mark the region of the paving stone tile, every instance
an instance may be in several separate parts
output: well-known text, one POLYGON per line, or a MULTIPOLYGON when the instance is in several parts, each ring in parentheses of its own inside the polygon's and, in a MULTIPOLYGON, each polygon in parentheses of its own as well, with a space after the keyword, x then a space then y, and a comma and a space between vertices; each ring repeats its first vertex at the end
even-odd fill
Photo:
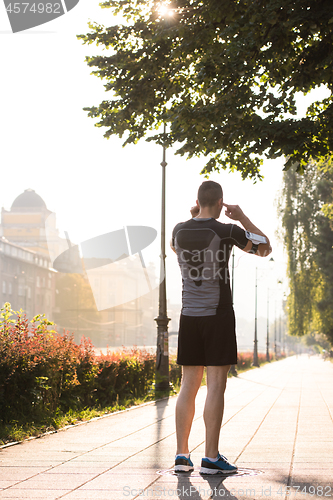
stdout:
POLYGON ((63 490, 59 489, 55 490, 48 489, 48 490, 33 489, 27 490, 29 489, 15 489, 12 488, 0 491, 0 499, 2 500, 6 499, 17 500, 29 499, 30 500, 38 499, 47 500, 56 500, 60 495, 64 495, 70 492, 70 490, 63 490))
POLYGON ((6 488, 7 488, 16 484, 18 482, 15 480, 0 480, 0 490, 6 488))
POLYGON ((20 480, 24 480, 28 478, 44 472, 47 468, 37 467, 3 466, 2 468, 0 465, 0 480, 13 480, 17 481, 20 480))
POLYGON ((59 489, 68 489, 70 490, 79 486, 88 481, 94 477, 92 474, 42 474, 26 480, 16 484, 13 489, 17 488, 22 489, 33 489, 46 490, 50 489, 54 490, 59 489))

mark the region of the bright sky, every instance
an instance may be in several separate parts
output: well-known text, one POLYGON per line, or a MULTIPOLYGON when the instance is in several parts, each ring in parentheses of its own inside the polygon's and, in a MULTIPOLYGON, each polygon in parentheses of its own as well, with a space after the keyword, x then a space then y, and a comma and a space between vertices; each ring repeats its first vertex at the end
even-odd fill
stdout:
MULTIPOLYGON (((0 205, 9 210, 14 199, 27 188, 32 188, 44 199, 48 208, 56 213, 58 226, 61 236, 66 230, 74 243, 129 225, 146 225, 160 230, 161 172, 162 148, 146 142, 122 148, 122 141, 115 137, 109 140, 103 138, 104 130, 94 127, 94 122, 82 108, 97 105, 107 97, 101 80, 90 74, 90 69, 84 61, 86 55, 101 54, 102 47, 84 46, 75 35, 89 32, 88 19, 107 25, 115 24, 116 20, 109 9, 101 9, 96 0, 80 0, 79 4, 67 14, 47 24, 13 35, 2 1, 0 7, 1 90, 0 95, 1 123, 1 151, 2 181, 0 185, 0 205)), ((237 316, 249 319, 254 317, 255 266, 258 266, 258 315, 266 316, 267 287, 277 290, 277 279, 284 281, 281 291, 271 292, 271 300, 280 299, 287 289, 282 242, 276 236, 279 226, 275 201, 279 196, 282 183, 282 159, 266 162, 263 169, 264 181, 254 185, 252 181, 242 181, 239 174, 223 172, 209 177, 223 185, 225 203, 239 204, 248 217, 271 238, 274 253, 265 260, 237 251, 235 275, 235 307, 237 316), (272 255, 275 261, 274 269, 268 272, 268 260, 272 255)), ((167 150, 166 232, 168 242, 174 225, 190 218, 189 208, 195 203, 198 187, 204 179, 199 173, 205 164, 205 158, 187 161, 167 150)), ((181 279, 175 255, 167 245, 167 295, 172 303, 181 303, 181 279)), ((318 93, 306 97, 305 102, 312 102, 318 93)), ((159 267, 157 251, 151 258, 159 267)), ((300 116, 304 111, 304 104, 299 109, 300 116)), ((225 215, 219 220, 229 222, 225 215)))

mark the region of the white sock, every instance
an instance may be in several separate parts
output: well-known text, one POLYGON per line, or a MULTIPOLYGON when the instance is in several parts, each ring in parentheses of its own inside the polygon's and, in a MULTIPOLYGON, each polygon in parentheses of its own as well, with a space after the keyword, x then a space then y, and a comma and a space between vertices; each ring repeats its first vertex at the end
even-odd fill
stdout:
POLYGON ((190 457, 190 453, 185 453, 187 454, 183 453, 185 454, 177 454, 175 458, 177 459, 177 457, 183 456, 189 459, 190 457))
POLYGON ((204 457, 206 458, 212 462, 214 462, 218 461, 218 458, 220 457, 213 458, 215 459, 208 457, 204 457))

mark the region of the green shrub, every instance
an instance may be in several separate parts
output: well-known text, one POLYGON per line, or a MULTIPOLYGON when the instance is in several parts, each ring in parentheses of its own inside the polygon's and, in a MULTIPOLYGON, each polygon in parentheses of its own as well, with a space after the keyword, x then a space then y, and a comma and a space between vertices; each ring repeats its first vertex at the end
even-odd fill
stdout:
POLYGON ((47 320, 44 315, 38 315, 29 323, 22 311, 18 312, 11 310, 10 304, 6 303, 2 309, 0 325, 0 394, 1 416, 2 421, 6 422, 23 418, 27 420, 36 418, 54 413, 58 407, 64 409, 81 406, 91 400, 94 389, 94 382, 98 368, 95 362, 95 357, 90 340, 83 339, 80 345, 75 344, 73 337, 66 332, 62 335, 53 330, 47 328, 54 324, 47 320), (17 315, 16 321, 10 318, 13 314, 17 315))
POLYGON ((182 370, 181 366, 176 363, 176 356, 172 356, 171 358, 170 356, 170 362, 169 377, 170 383, 173 387, 177 387, 180 385, 182 376, 182 370))
POLYGON ((120 351, 112 352, 108 350, 106 355, 101 354, 97 359, 98 367, 98 376, 96 386, 95 399, 95 403, 104 406, 110 405, 121 397, 121 399, 131 398, 139 398, 145 395, 154 381, 155 373, 155 356, 147 351, 140 350, 135 347, 129 350, 124 348, 120 351))
MULTIPOLYGON (((73 410, 80 411, 86 408, 100 408, 113 406, 121 402, 145 397, 153 385, 155 376, 155 355, 136 348, 113 352, 108 350, 106 355, 96 355, 91 341, 83 337, 79 346, 75 343, 74 337, 67 332, 62 334, 50 329, 54 324, 46 319, 44 315, 38 315, 29 323, 22 311, 12 311, 10 304, 6 303, 1 310, 0 331, 0 420, 3 425, 15 422, 42 422, 53 416, 73 410)), ((174 386, 180 383, 181 369, 172 357, 170 361, 170 381, 174 386)))

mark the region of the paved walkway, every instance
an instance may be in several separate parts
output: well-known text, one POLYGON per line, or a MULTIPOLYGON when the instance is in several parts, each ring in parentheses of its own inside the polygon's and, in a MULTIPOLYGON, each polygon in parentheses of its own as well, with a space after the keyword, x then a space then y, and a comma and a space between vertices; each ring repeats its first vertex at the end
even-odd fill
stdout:
POLYGON ((175 475, 171 470, 174 462, 175 440, 174 413, 176 397, 105 417, 53 434, 2 449, 0 453, 0 499, 17 499, 116 500, 129 498, 170 499, 218 499, 222 498, 243 499, 295 499, 333 498, 333 364, 316 357, 302 355, 264 366, 228 380, 224 421, 221 433, 221 452, 238 465, 239 473, 225 477, 200 476, 199 469, 204 450, 203 442, 204 430, 202 414, 206 391, 202 386, 197 397, 197 411, 193 425, 190 445, 195 466, 195 472, 175 475))

